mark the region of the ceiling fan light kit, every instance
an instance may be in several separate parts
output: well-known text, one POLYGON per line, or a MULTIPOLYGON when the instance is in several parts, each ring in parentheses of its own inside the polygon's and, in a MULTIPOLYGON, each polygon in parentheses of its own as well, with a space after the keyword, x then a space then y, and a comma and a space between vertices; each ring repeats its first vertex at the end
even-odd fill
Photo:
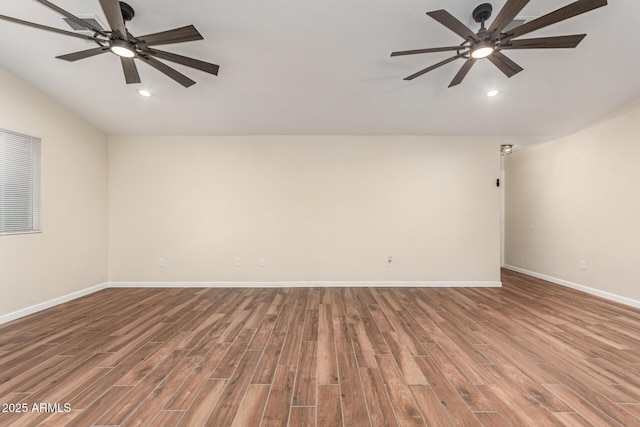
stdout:
POLYGON ((135 46, 128 42, 123 40, 118 39, 114 39, 109 41, 109 47, 112 53, 116 54, 118 56, 126 58, 134 58, 137 54, 135 46))
POLYGON ((566 6, 510 29, 509 25, 530 0, 508 0, 487 29, 484 24, 492 15, 492 6, 488 3, 481 4, 473 10, 472 17, 482 27, 475 33, 446 10, 434 10, 426 14, 465 40, 457 46, 450 46, 392 52, 391 57, 417 54, 441 52, 456 52, 455 56, 446 59, 404 78, 404 80, 411 80, 460 58, 465 59, 464 63, 448 86, 452 87, 461 83, 477 60, 487 59, 509 78, 524 70, 501 51, 521 49, 575 48, 587 34, 582 34, 524 39, 518 38, 524 35, 556 23, 607 5, 607 0, 578 0, 566 6))
POLYGON ((98 55, 107 52, 111 52, 120 57, 122 67, 126 83, 131 84, 141 83, 135 59, 140 60, 164 74, 185 87, 190 87, 196 82, 158 59, 160 59, 179 64, 218 76, 219 66, 215 64, 176 54, 155 49, 157 45, 181 43, 190 41, 203 40, 202 35, 191 25, 166 31, 135 37, 126 28, 125 23, 131 20, 135 15, 134 9, 126 3, 116 0, 99 0, 100 4, 109 24, 110 30, 105 30, 64 10, 47 0, 36 0, 37 2, 62 15, 71 22, 80 27, 93 33, 93 35, 81 34, 1 15, 0 19, 11 22, 51 32, 92 41, 96 43, 98 47, 55 57, 72 62, 98 55))
POLYGON ((482 59, 487 57, 491 55, 495 51, 495 47, 491 41, 482 41, 473 45, 470 52, 470 56, 475 59, 482 59))

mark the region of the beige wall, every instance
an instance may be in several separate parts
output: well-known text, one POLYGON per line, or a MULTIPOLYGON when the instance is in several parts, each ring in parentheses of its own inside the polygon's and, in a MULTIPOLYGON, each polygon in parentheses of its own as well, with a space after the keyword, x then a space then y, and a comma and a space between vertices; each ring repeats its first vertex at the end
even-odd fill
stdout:
POLYGON ((176 282, 373 281, 499 281, 500 247, 500 194, 494 183, 501 170, 497 138, 449 137, 332 137, 262 136, 226 137, 113 136, 109 137, 109 276, 111 282, 176 282), (240 257, 240 267, 234 267, 234 257, 240 257), (387 256, 393 256, 393 265, 387 266, 387 256), (166 267, 159 267, 160 257, 165 258, 166 267), (261 256, 267 261, 264 267, 258 266, 261 256))
POLYGON ((73 115, 61 106, 0 67, 0 127, 28 134, 42 138, 42 234, 0 236, 0 316, 107 282, 107 143, 106 136, 73 115))
POLYGON ((630 299, 640 301, 640 192, 640 98, 590 127, 569 137, 514 153, 506 159, 506 264, 630 299), (587 270, 580 269, 580 260, 586 260, 587 270))

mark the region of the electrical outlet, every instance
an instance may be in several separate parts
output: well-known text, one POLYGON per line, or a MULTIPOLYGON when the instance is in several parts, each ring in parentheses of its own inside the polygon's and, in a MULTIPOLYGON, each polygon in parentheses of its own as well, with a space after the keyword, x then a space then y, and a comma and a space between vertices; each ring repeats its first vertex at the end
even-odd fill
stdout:
POLYGON ((240 259, 239 257, 235 257, 234 260, 234 266, 236 267, 240 267, 240 259))
POLYGON ((165 258, 159 258, 159 267, 165 267, 165 258))
POLYGON ((259 266, 264 267, 266 263, 266 261, 264 257, 260 257, 262 258, 259 258, 259 266))
POLYGON ((392 256, 388 256, 387 261, 387 265, 392 265, 393 261, 393 257, 392 256))
POLYGON ((586 270, 587 268, 587 264, 586 260, 580 260, 580 269, 582 270, 586 270))

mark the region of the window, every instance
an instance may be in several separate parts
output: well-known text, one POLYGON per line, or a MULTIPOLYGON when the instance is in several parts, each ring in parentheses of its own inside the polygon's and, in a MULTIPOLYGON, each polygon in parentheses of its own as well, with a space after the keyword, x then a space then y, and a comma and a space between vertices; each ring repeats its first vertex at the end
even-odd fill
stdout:
POLYGON ((37 138, 6 130, 0 129, 0 235, 5 234, 33 233, 41 231, 40 216, 40 162, 41 140, 37 138))

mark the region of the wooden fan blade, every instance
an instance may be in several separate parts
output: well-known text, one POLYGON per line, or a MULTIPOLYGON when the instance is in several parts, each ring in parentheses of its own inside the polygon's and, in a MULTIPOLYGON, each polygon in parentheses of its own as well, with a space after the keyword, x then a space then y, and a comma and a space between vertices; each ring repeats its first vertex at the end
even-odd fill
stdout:
POLYGON ((127 33, 119 2, 118 0, 100 0, 100 3, 112 31, 117 33, 117 36, 122 39, 127 39, 127 33))
POLYGON ((500 52, 495 52, 487 57, 493 64, 509 78, 523 70, 524 69, 500 52))
POLYGON ((135 63, 134 58, 130 58, 120 57, 123 70, 125 78, 127 84, 135 84, 141 82, 137 68, 135 63))
POLYGON ((530 0, 509 0, 503 7, 492 23, 488 30, 492 34, 498 35, 518 14, 530 0))
POLYGON ((203 38, 193 25, 182 27, 166 31, 150 34, 143 36, 137 37, 138 41, 148 46, 166 44, 178 43, 198 40, 202 40, 203 38))
POLYGON ((145 53, 150 55, 176 63, 200 70, 214 75, 218 75, 219 67, 218 65, 172 53, 153 49, 144 49, 145 53))
POLYGON ((424 69, 407 77, 406 77, 402 80, 413 80, 413 79, 433 70, 453 61, 465 55, 466 54, 462 53, 444 60, 438 63, 424 69))
POLYGON ((14 18, 8 16, 0 15, 0 19, 19 24, 36 28, 60 34, 74 37, 92 41, 97 41, 94 37, 86 35, 63 30, 34 23, 14 18))
POLYGON ((454 78, 449 85, 449 88, 457 85, 461 83, 466 76, 469 71, 476 61, 477 60, 473 58, 469 58, 462 66, 454 78))
POLYGON ((479 37, 470 29, 456 18, 449 13, 445 10, 435 10, 437 11, 427 12, 427 14, 440 23, 466 40, 471 39, 475 41, 480 41, 479 37))
POLYGON ((106 37, 108 35, 104 31, 83 20, 68 12, 53 4, 46 0, 36 0, 36 1, 66 17, 75 23, 87 29, 106 37))
POLYGON ((509 40, 505 45, 501 45, 501 49, 528 49, 551 48, 575 48, 584 38, 587 34, 581 34, 579 35, 573 35, 549 37, 513 40, 509 40))
POLYGON ((166 75, 171 78, 185 87, 189 87, 196 83, 196 82, 192 80, 180 73, 176 70, 172 68, 150 56, 146 55, 141 55, 137 57, 166 75))
POLYGON ((81 51, 59 56, 56 56, 56 58, 72 62, 90 57, 104 53, 109 51, 109 47, 100 47, 81 51))
POLYGON ((418 54, 427 53, 441 52, 450 51, 460 50, 464 47, 458 46, 451 46, 447 47, 432 48, 412 50, 392 52, 390 57, 398 56, 418 54))
POLYGON ((507 39, 515 38, 539 29, 567 19, 606 5, 607 5, 607 0, 579 0, 557 10, 519 26, 507 32, 507 39))

